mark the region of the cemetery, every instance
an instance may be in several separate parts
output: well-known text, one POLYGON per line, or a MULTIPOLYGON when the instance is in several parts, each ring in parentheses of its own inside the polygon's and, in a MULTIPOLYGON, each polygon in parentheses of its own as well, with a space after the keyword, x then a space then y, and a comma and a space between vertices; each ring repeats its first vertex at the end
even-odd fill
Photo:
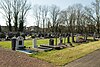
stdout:
MULTIPOLYGON (((100 41, 98 41, 99 39, 98 40, 94 40, 94 38, 95 37, 90 37, 90 35, 87 39, 88 42, 86 43, 84 35, 76 34, 78 35, 74 35, 74 42, 72 41, 72 37, 68 35, 69 36, 63 37, 58 37, 57 40, 57 45, 55 45, 56 43, 56 38, 46 38, 40 39, 42 38, 35 37, 31 39, 25 39, 21 36, 15 37, 16 36, 12 37, 12 39, 8 41, 4 40, 6 41, 1 41, 0 44, 0 46, 4 48, 11 49, 14 51, 15 51, 23 53, 29 54, 30 57, 33 57, 41 59, 47 61, 51 62, 57 65, 63 65, 72 61, 85 55, 100 48, 100 44, 99 46, 100 41), (68 59, 66 62, 65 58, 69 58, 68 59), (89 41, 90 40, 91 40, 92 38, 93 42, 89 41), (59 58, 60 56, 61 58, 61 59, 59 58), (49 58, 47 59, 46 59, 44 58, 49 58), (48 59, 50 58, 52 59, 48 59), (87 48, 88 47, 90 48, 87 48), (92 48, 93 47, 95 48, 92 48)), ((97 39, 97 37, 95 36, 96 38, 95 39, 97 39)))
MULTIPOLYGON (((87 64, 89 65, 92 59, 92 63, 95 58, 99 58, 97 57, 92 57, 96 55, 94 55, 90 57, 87 57, 87 55, 90 55, 96 51, 98 52, 98 56, 99 56, 100 44, 100 0, 96 0, 92 2, 91 2, 90 6, 86 5, 83 1, 74 0, 81 3, 75 3, 72 5, 69 4, 75 1, 66 1, 68 0, 62 1, 56 1, 58 0, 52 1, 52 5, 47 1, 43 2, 42 0, 38 2, 42 4, 39 5, 31 0, 0 0, 0 53, 0 67, 2 67, 1 64, 6 65, 5 67, 13 67, 11 66, 7 66, 9 63, 18 67, 24 67, 24 66, 28 67, 32 66, 33 67, 64 67, 62 66, 66 67, 66 65, 72 62, 78 62, 80 58, 83 58, 82 62, 81 61, 77 64, 76 65, 80 64, 81 65, 84 61, 86 65, 87 64), (42 3, 46 3, 44 2, 48 2, 47 5, 42 3), (53 5, 54 2, 57 5, 53 5), (88 62, 87 58, 88 59, 91 60, 88 62), (63 5, 66 3, 67 6, 63 5), (60 7, 56 6, 59 4, 60 7), (86 58, 85 60, 84 58, 85 56, 86 58), (62 4, 63 6, 63 7, 61 6, 62 4), (7 61, 4 60, 8 59, 7 60, 7 61), (87 63, 85 61, 87 60, 87 63), (20 64, 22 63, 23 65, 20 64)), ((94 62, 97 60, 99 64, 100 62, 100 60, 96 59, 94 62)), ((72 63, 72 67, 74 66, 72 63)), ((88 1, 85 2, 88 3, 88 1)))
MULTIPOLYGON (((58 45, 54 45, 54 39, 52 38, 49 39, 49 46, 47 43, 46 45, 40 44, 39 48, 38 46, 37 43, 37 38, 33 38, 33 43, 32 41, 33 45, 33 48, 36 52, 36 50, 39 51, 46 51, 55 50, 59 50, 65 48, 69 47, 67 46, 71 46, 73 45, 69 42, 67 43, 68 45, 65 44, 64 46, 63 39, 61 36, 59 39, 58 37, 59 41, 58 45)), ((16 37, 18 38, 14 37, 12 39, 12 50, 25 50, 26 46, 24 46, 24 38, 21 36, 16 37)), ((69 38, 69 37, 68 36, 68 38, 69 38)), ((40 37, 40 39, 41 39, 41 38, 40 37)), ((68 41, 69 41, 69 40, 68 39, 68 41)), ((29 48, 30 48, 30 47, 29 46, 29 48)))

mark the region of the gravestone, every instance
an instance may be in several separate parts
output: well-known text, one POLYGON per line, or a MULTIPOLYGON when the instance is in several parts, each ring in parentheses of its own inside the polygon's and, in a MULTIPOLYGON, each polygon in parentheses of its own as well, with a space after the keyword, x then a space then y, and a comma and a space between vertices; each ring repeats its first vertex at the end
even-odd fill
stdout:
POLYGON ((25 48, 24 47, 24 38, 22 36, 18 36, 16 42, 16 50, 21 49, 25 48))
POLYGON ((70 43, 70 36, 68 34, 67 39, 67 43, 70 43))
POLYGON ((13 37, 12 40, 12 50, 16 50, 16 37, 13 37))
POLYGON ((54 45, 54 39, 50 39, 49 41, 49 45, 55 46, 54 45))
POLYGON ((59 39, 60 40, 60 44, 64 43, 63 42, 63 40, 61 36, 59 39))
POLYGON ((35 37, 33 40, 33 48, 38 48, 37 43, 37 39, 35 37))
POLYGON ((66 44, 66 34, 64 34, 64 44, 66 44))

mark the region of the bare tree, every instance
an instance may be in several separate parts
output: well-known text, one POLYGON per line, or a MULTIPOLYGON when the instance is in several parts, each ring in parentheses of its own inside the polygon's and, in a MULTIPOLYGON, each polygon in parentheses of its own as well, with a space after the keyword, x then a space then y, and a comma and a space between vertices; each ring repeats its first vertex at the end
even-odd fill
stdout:
POLYGON ((47 18, 48 12, 48 7, 46 6, 42 6, 42 10, 41 13, 42 11, 42 16, 43 28, 43 32, 44 34, 44 29, 47 18))
POLYGON ((37 27, 38 25, 37 33, 41 32, 39 30, 41 17, 41 6, 37 5, 34 5, 33 11, 33 15, 34 15, 36 22, 37 27))
POLYGON ((96 2, 97 3, 93 3, 93 4, 95 8, 96 14, 96 18, 97 22, 96 20, 97 24, 97 32, 100 33, 99 30, 100 32, 99 26, 100 28, 99 23, 100 25, 100 0, 95 0, 96 2))
POLYGON ((11 22, 12 16, 12 1, 10 0, 1 0, 0 5, 0 6, 3 11, 4 12, 1 12, 5 18, 8 26, 9 27, 9 31, 12 31, 12 26, 11 22))
POLYGON ((19 27, 19 30, 22 31, 23 31, 23 28, 26 16, 27 12, 30 10, 31 4, 30 6, 27 2, 27 0, 13 0, 12 9, 13 7, 13 16, 14 22, 13 20, 14 23, 15 31, 18 31, 18 27, 19 27))
POLYGON ((14 24, 15 31, 18 31, 18 24, 19 16, 18 18, 21 8, 21 0, 13 0, 13 6, 12 4, 13 10, 13 14, 14 22, 13 20, 14 24))
POLYGON ((80 4, 75 4, 74 7, 76 11, 76 23, 77 27, 76 25, 77 29, 76 27, 78 33, 83 33, 82 26, 82 18, 83 10, 83 6, 80 4))
POLYGON ((56 32, 54 31, 55 29, 54 28, 57 24, 57 22, 60 10, 59 7, 55 6, 57 5, 52 5, 50 8, 50 14, 53 26, 52 27, 52 32, 56 32))
POLYGON ((91 19, 92 17, 92 20, 96 23, 94 24, 98 27, 96 29, 97 33, 100 33, 99 31, 100 31, 99 27, 100 28, 99 24, 100 26, 100 0, 94 0, 96 1, 92 3, 92 6, 94 7, 85 7, 86 13, 91 19))
POLYGON ((59 15, 60 10, 59 7, 55 6, 57 5, 52 5, 50 8, 50 14, 53 26, 52 27, 52 32, 55 32, 56 34, 56 46, 57 44, 57 32, 58 22, 57 22, 59 15))
POLYGON ((21 6, 22 4, 20 14, 19 19, 20 17, 19 22, 19 31, 23 31, 25 20, 27 12, 31 9, 31 4, 30 6, 27 2, 27 0, 21 0, 21 6))
POLYGON ((75 28, 76 16, 76 11, 73 6, 69 6, 67 10, 68 10, 68 18, 69 28, 70 26, 69 30, 72 36, 72 42, 74 42, 74 32, 75 28))
POLYGON ((51 31, 51 25, 50 18, 47 18, 46 21, 46 29, 47 27, 46 32, 50 33, 51 31))
MULTIPOLYGON (((68 21, 68 14, 67 10, 62 10, 60 13, 58 20, 59 24, 60 25, 69 27, 67 26, 69 26, 68 21)), ((67 31, 64 29, 62 29, 66 31, 62 32, 64 33, 68 32, 67 33, 69 32, 67 31)))

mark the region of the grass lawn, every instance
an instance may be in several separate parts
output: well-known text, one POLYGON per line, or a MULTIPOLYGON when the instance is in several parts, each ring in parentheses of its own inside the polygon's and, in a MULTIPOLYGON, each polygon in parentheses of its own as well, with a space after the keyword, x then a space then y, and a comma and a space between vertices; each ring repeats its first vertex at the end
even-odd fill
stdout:
POLYGON ((84 56, 98 49, 100 49, 100 41, 94 41, 96 42, 91 42, 87 44, 82 44, 78 46, 70 48, 68 48, 60 50, 55 50, 47 52, 43 52, 31 55, 30 56, 41 59, 42 60, 43 60, 53 63, 57 65, 61 65, 61 66, 66 64, 74 60, 84 56))
MULTIPOLYGON (((61 65, 62 66, 74 60, 86 55, 89 53, 90 53, 98 49, 100 49, 100 41, 95 41, 93 42, 85 43, 74 47, 62 49, 63 50, 55 50, 46 52, 42 52, 35 54, 29 55, 32 57, 38 58, 42 60, 47 61, 51 63, 53 63, 57 65, 61 65)), ((11 49, 11 41, 1 41, 0 44, 0 46, 4 48, 7 48, 11 49)), ((38 41, 38 45, 43 44, 48 44, 49 43, 49 39, 38 39, 37 43, 38 41)), ((32 40, 25 40, 24 42, 25 46, 30 47, 32 47, 32 40)))
MULTIPOLYGON (((11 41, 0 41, 0 46, 4 48, 11 48, 11 41)), ((38 47, 39 45, 44 44, 48 45, 49 43, 49 39, 38 39, 37 42, 38 47)), ((25 40, 24 43, 24 45, 28 47, 32 47, 33 45, 33 40, 25 40)), ((59 43, 59 38, 57 38, 57 42, 59 43)), ((67 43, 67 39, 66 37, 66 41, 67 43)), ((55 40, 54 38, 54 42, 55 44, 55 40)), ((71 38, 70 37, 70 39, 71 39, 71 38)), ((76 38, 75 37, 75 39, 76 39, 76 38)), ((64 42, 64 39, 63 40, 64 42)))
MULTIPOLYGON (((0 46, 4 48, 9 48, 10 50, 11 46, 11 41, 0 41, 0 46)), ((32 47, 33 45, 32 44, 32 40, 25 40, 24 43, 24 45, 28 47, 32 47)), ((38 42, 38 45, 43 44, 48 44, 48 39, 42 39, 44 40, 40 40, 36 41, 38 42)))

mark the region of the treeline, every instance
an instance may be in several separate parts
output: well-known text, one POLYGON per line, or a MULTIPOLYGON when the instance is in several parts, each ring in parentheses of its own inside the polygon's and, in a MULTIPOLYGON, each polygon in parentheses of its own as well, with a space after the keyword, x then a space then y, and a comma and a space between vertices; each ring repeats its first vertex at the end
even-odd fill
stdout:
MULTIPOLYGON (((45 29, 45 33, 46 32, 58 32, 67 33, 65 32, 70 33, 92 33, 97 32, 95 33, 100 33, 99 30, 100 32, 100 18, 99 20, 100 16, 100 0, 95 0, 95 2, 94 2, 89 6, 84 6, 81 4, 75 4, 63 10, 59 10, 61 9, 55 5, 49 6, 50 7, 46 6, 36 5, 34 7, 34 16, 38 27, 42 27, 43 29, 43 31, 42 31, 43 33, 45 29), (46 28, 48 29, 46 31, 45 27, 46 28), (41 25, 42 23, 42 26, 41 25)), ((36 31, 39 32, 39 30, 36 31)))
POLYGON ((5 13, 3 13, 6 19, 7 23, 7 24, 9 27, 9 31, 12 31, 12 24, 11 22, 15 23, 14 24, 15 31, 23 31, 24 23, 25 23, 25 19, 27 16, 27 12, 31 9, 33 13, 33 16, 35 20, 34 24, 36 24, 38 29, 37 28, 37 33, 41 32, 45 33, 46 32, 52 32, 56 33, 54 32, 67 33, 65 32, 70 33, 92 33, 97 32, 95 33, 100 33, 100 0, 95 0, 95 2, 92 2, 90 6, 84 6, 81 4, 76 4, 69 6, 66 9, 62 10, 57 6, 55 5, 49 6, 43 5, 45 6, 38 5, 34 5, 32 9, 30 8, 32 7, 30 3, 29 5, 27 2, 27 0, 1 0, 1 4, 0 2, 1 7, 4 12, 5 13), (42 28, 42 31, 39 29, 42 28))

